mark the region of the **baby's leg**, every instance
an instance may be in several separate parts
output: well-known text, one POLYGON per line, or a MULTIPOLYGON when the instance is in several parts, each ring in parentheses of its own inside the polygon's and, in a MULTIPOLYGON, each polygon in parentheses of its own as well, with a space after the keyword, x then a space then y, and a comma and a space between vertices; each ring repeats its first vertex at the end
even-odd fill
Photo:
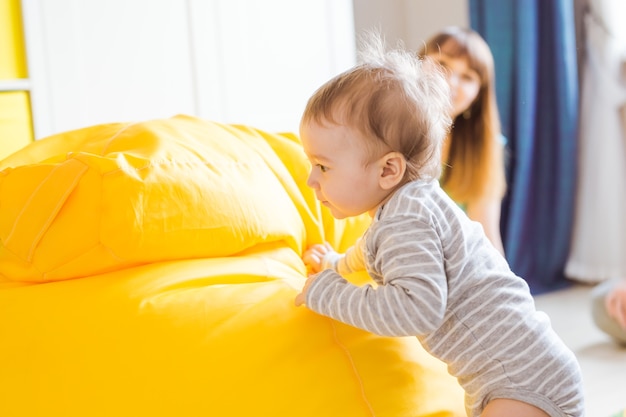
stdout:
POLYGON ((549 415, 540 409, 532 405, 520 401, 509 399, 502 399, 498 398, 489 402, 481 414, 481 417, 550 417, 549 415))

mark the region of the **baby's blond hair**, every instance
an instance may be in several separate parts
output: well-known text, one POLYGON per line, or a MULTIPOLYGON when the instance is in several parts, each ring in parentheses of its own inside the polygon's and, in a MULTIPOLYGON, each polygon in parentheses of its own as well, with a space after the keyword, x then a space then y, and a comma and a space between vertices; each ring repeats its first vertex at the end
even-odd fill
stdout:
POLYGON ((369 33, 362 39, 360 51, 360 63, 330 80, 319 88, 309 100, 304 111, 301 123, 335 124, 347 126, 361 133, 370 142, 364 144, 371 152, 371 157, 379 157, 383 152, 395 151, 401 153, 407 161, 407 169, 402 183, 418 179, 438 179, 441 171, 441 145, 447 134, 451 123, 450 116, 449 88, 444 76, 436 65, 427 60, 416 57, 415 53, 398 48, 386 52, 383 39, 377 33, 369 33))

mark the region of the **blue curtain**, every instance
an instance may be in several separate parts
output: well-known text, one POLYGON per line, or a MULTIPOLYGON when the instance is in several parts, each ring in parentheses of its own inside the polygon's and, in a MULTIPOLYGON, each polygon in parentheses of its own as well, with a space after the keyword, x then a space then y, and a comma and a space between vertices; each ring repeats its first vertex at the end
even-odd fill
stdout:
POLYGON ((502 121, 503 132, 508 139, 507 177, 509 188, 502 210, 501 229, 507 258, 513 270, 527 281, 533 293, 537 294, 565 287, 569 284, 563 273, 569 250, 574 208, 577 170, 578 80, 576 53, 574 9, 573 0, 469 0, 471 27, 483 36, 492 49, 495 61, 497 99, 502 121))

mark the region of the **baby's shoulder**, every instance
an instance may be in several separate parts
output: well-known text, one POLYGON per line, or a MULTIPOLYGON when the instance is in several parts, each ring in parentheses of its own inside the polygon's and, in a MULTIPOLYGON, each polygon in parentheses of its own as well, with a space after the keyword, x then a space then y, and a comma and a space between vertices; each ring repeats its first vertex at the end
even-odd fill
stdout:
POLYGON ((399 189, 386 205, 388 215, 411 215, 421 217, 428 220, 439 219, 446 219, 450 221, 465 217, 464 213, 440 186, 438 181, 421 182, 417 181, 413 181, 399 189))

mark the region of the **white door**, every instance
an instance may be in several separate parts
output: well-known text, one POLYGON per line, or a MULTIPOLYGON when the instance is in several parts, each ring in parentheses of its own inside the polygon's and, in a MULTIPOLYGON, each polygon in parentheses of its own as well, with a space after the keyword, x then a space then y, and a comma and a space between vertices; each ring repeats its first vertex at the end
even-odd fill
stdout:
POLYGON ((225 123, 241 123, 272 131, 296 131, 300 114, 308 97, 323 82, 355 63, 355 43, 352 2, 348 0, 94 0, 22 0, 35 131, 36 138, 94 124, 168 117, 178 114, 189 114, 225 123))

